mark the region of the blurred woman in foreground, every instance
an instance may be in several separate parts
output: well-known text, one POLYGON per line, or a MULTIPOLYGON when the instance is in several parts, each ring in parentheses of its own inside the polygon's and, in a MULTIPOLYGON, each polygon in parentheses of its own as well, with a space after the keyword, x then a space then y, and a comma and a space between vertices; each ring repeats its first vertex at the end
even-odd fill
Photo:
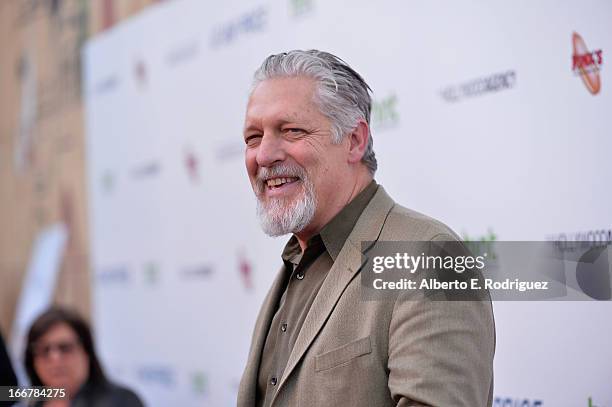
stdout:
POLYGON ((65 389, 66 398, 37 402, 34 406, 55 407, 111 407, 143 407, 142 403, 134 392, 110 382, 105 376, 95 352, 91 332, 88 325, 77 313, 64 308, 54 307, 45 312, 34 321, 28 334, 25 355, 26 370, 33 386, 45 386, 65 389))

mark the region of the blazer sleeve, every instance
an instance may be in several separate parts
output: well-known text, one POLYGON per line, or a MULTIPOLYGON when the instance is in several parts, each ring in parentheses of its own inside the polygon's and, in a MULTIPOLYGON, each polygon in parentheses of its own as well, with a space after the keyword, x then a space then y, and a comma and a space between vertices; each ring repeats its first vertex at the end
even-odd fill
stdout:
POLYGON ((409 297, 413 292, 398 297, 394 307, 389 329, 388 367, 389 371, 388 385, 392 396, 398 406, 437 406, 468 407, 490 406, 492 402, 493 374, 493 360, 495 344, 495 333, 492 307, 489 297, 465 301, 453 301, 445 299, 444 293, 429 296, 409 297))

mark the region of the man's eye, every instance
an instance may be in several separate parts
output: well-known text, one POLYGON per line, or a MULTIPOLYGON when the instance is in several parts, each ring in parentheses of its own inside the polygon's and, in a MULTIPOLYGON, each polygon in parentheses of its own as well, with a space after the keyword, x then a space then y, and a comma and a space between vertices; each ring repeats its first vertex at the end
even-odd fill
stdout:
POLYGON ((261 138, 261 135, 251 135, 245 138, 245 142, 247 145, 248 146, 252 146, 257 144, 261 138))
POLYGON ((289 128, 284 131, 293 135, 300 134, 306 132, 302 129, 298 128, 289 128))

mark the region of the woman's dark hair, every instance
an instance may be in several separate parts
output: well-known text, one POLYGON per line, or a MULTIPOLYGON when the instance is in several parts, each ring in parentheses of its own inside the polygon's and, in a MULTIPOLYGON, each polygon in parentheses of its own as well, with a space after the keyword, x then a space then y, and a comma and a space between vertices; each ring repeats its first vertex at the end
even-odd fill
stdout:
POLYGON ((33 386, 44 386, 34 368, 34 348, 38 340, 57 324, 64 323, 71 327, 76 334, 80 343, 88 357, 89 361, 89 374, 86 383, 90 385, 99 385, 107 382, 99 361, 95 352, 91 331, 87 323, 76 311, 56 306, 54 306, 39 316, 33 323, 27 335, 27 344, 25 352, 25 366, 33 386))

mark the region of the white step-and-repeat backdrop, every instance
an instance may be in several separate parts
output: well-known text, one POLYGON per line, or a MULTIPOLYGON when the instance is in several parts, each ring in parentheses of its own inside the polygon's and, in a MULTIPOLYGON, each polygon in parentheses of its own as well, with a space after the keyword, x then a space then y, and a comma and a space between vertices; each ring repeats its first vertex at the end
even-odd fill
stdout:
MULTIPOLYGON (((233 406, 257 311, 280 262, 280 251, 286 240, 264 237, 255 218, 255 202, 244 168, 241 129, 252 73, 267 55, 291 49, 319 48, 339 55, 364 76, 374 90, 373 135, 380 168, 375 178, 402 204, 441 219, 466 238, 494 240, 584 240, 612 237, 612 74, 605 64, 612 46, 612 3, 602 1, 351 1, 276 0, 207 2, 178 0, 161 3, 90 41, 83 52, 87 126, 88 175, 95 330, 102 358, 113 378, 136 388, 150 406, 233 406)), ((498 302, 494 304, 497 326, 495 406, 612 406, 612 302, 498 302)))

